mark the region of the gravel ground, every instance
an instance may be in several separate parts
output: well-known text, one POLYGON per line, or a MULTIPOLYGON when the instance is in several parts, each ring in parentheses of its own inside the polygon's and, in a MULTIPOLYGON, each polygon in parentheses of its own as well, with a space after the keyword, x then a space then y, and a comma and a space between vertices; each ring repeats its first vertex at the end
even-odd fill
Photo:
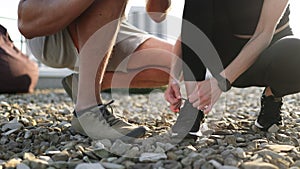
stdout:
POLYGON ((132 143, 125 143, 120 140, 112 141, 106 139, 102 140, 92 140, 73 131, 70 123, 72 116, 73 104, 62 89, 44 90, 38 90, 31 94, 0 95, 0 168, 35 169, 76 168, 80 169, 91 168, 103 168, 114 169, 131 168, 135 169, 142 168, 178 169, 182 168, 221 169, 231 169, 242 168, 246 169, 259 168, 269 169, 284 168, 300 169, 300 109, 299 104, 300 94, 292 95, 284 98, 283 113, 284 125, 278 128, 274 127, 271 133, 250 130, 260 108, 259 98, 263 89, 257 88, 234 89, 222 96, 201 127, 202 134, 196 142, 187 139, 175 144, 166 134, 176 119, 176 114, 169 111, 167 104, 163 98, 163 92, 159 90, 154 90, 148 94, 140 94, 128 95, 125 91, 111 94, 103 94, 104 101, 115 100, 114 107, 115 113, 122 116, 130 122, 147 126, 150 130, 145 138, 137 140, 132 143))

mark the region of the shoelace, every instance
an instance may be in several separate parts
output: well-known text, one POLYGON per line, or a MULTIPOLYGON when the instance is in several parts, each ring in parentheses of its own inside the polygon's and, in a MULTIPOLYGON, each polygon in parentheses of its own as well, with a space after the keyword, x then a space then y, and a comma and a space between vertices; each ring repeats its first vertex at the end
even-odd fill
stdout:
POLYGON ((109 101, 109 102, 105 104, 99 105, 99 109, 102 114, 103 117, 110 126, 112 126, 116 124, 120 121, 120 119, 116 117, 113 113, 113 107, 112 109, 111 104, 115 101, 113 100, 109 101), (109 107, 111 111, 110 112, 107 108, 109 107))

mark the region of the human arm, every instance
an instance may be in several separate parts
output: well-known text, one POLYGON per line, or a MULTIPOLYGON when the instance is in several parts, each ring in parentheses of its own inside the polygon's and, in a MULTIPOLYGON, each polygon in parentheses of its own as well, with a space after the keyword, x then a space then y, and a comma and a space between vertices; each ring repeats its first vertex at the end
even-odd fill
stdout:
POLYGON ((146 6, 146 10, 148 14, 151 18, 152 19, 156 22, 162 22, 166 17, 166 15, 169 9, 171 4, 171 0, 147 0, 146 6))
POLYGON ((86 10, 95 0, 20 0, 18 8, 18 27, 21 33, 27 38, 32 38, 38 36, 43 36, 55 33, 62 29, 66 27, 74 20, 86 10))
POLYGON ((180 37, 176 42, 176 43, 173 50, 174 55, 172 55, 172 61, 170 70, 170 74, 169 83, 167 88, 165 92, 165 98, 170 104, 170 109, 174 112, 178 112, 182 102, 181 97, 179 82, 180 80, 180 75, 182 71, 181 54, 181 42, 180 37))
MULTIPOLYGON (((288 0, 265 0, 262 9, 259 21, 254 34, 248 42, 243 48, 238 55, 220 74, 225 77, 232 83, 244 72, 254 63, 259 56, 262 51, 268 47, 273 37, 277 24, 284 12, 288 4, 288 0)), ((208 113, 219 97, 221 92, 219 88, 215 78, 213 78, 199 83, 197 89, 189 97, 190 101, 194 103, 194 106, 208 113)))

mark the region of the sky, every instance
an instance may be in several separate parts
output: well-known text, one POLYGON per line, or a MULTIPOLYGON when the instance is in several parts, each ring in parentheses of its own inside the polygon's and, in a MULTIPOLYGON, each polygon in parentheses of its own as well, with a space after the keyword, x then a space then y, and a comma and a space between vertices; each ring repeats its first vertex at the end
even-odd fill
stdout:
MULTIPOLYGON (((21 36, 17 28, 17 9, 19 0, 0 0, 1 4, 2 4, 0 8, 0 24, 1 24, 7 28, 15 44, 18 48, 20 48, 20 44, 21 36)), ((291 4, 291 24, 293 28, 295 34, 300 37, 300 24, 299 20, 300 12, 300 0, 290 0, 291 4)), ((169 15, 173 16, 178 17, 180 18, 182 14, 182 7, 184 3, 184 0, 173 0, 171 9, 169 15)), ((145 0, 129 0, 129 3, 126 11, 127 14, 131 6, 144 6, 145 2, 145 0)), ((24 50, 24 45, 23 47, 23 52, 24 50)), ((179 29, 178 32, 179 34, 179 29)))

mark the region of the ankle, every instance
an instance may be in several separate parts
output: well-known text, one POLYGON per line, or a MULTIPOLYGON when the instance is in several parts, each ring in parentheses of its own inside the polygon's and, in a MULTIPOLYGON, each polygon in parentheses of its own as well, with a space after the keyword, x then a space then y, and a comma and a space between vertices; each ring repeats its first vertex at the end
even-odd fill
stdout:
POLYGON ((270 96, 274 96, 274 95, 270 87, 266 87, 263 93, 263 95, 267 96, 266 97, 270 96))
POLYGON ((75 110, 76 112, 80 112, 81 111, 92 107, 96 105, 94 104, 81 104, 77 103, 75 106, 75 110))

